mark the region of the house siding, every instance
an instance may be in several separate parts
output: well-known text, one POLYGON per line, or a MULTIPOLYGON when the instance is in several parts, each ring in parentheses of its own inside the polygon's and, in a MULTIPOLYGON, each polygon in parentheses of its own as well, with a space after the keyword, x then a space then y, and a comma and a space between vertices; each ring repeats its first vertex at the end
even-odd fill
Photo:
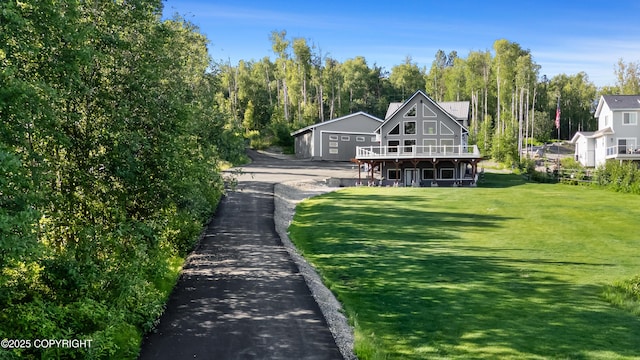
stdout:
POLYGON ((372 143, 371 139, 375 136, 374 132, 381 124, 382 120, 367 114, 363 112, 359 112, 325 122, 316 124, 293 133, 294 139, 296 157, 301 158, 310 158, 314 160, 345 161, 349 161, 355 157, 356 150, 356 146, 367 146, 378 145, 377 141, 372 143), (363 137, 365 141, 357 141, 363 137))

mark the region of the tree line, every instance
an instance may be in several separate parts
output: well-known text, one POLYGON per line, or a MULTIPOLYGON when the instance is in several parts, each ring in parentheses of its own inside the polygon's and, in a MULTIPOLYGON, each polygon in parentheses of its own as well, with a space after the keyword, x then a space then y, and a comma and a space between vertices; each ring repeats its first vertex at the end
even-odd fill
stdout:
POLYGON ((180 261, 191 248, 224 191, 219 169, 225 161, 239 161, 245 150, 240 131, 215 102, 220 85, 207 50, 207 40, 194 26, 178 18, 161 22, 162 0, 96 0, 24 1, 8 0, 0 2, 0 325, 0 339, 91 339, 91 347, 82 349, 48 348, 0 349, 0 358, 136 358, 142 332, 150 330, 161 312, 180 265, 180 261))
POLYGON ((530 51, 521 47, 518 43, 502 39, 495 41, 490 50, 470 52, 463 58, 455 51, 448 53, 438 50, 430 68, 418 66, 409 56, 400 64, 388 71, 375 64, 369 65, 364 57, 357 57, 340 62, 323 53, 321 49, 306 38, 288 38, 286 31, 273 31, 270 36, 275 61, 266 56, 260 60, 241 60, 238 64, 220 63, 221 93, 217 94, 220 106, 230 113, 254 145, 263 146, 273 141, 291 145, 289 131, 318 122, 329 120, 360 110, 382 118, 390 102, 402 102, 420 88, 437 101, 469 101, 471 114, 471 140, 479 145, 482 153, 506 162, 518 161, 519 153, 527 143, 548 141, 555 138, 570 139, 576 131, 596 130, 597 124, 592 115, 598 95, 608 93, 638 93, 638 64, 620 61, 616 70, 618 84, 598 90, 584 71, 570 75, 562 74, 549 78, 543 74, 530 51), (558 105, 561 111, 559 132, 555 126, 555 116, 558 105))

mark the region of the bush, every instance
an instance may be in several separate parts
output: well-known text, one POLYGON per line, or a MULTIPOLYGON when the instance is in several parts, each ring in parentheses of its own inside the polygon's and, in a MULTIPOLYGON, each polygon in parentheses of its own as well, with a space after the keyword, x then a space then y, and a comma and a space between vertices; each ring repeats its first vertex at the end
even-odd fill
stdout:
POLYGON ((597 185, 619 192, 640 194, 640 171, 636 163, 632 162, 624 162, 621 164, 615 161, 608 161, 601 167, 597 169, 595 178, 597 185))

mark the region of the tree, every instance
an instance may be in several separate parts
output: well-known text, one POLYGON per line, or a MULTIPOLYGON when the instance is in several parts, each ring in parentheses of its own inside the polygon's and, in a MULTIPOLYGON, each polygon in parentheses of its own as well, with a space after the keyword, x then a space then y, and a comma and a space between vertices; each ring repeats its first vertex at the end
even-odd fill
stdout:
POLYGON ((633 95, 640 94, 640 62, 631 62, 625 63, 623 59, 620 58, 614 70, 617 79, 616 84, 618 88, 619 94, 633 95))
POLYGON ((391 69, 391 73, 389 79, 391 85, 401 90, 401 95, 402 99, 406 99, 411 94, 418 90, 423 88, 424 84, 424 73, 418 68, 417 64, 413 62, 411 57, 407 56, 403 64, 395 66, 391 69))

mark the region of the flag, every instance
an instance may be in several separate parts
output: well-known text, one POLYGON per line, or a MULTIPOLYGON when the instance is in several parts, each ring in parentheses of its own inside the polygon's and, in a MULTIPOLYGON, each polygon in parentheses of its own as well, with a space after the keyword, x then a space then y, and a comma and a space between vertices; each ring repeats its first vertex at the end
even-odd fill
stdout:
POLYGON ((558 99, 558 100, 556 112, 555 123, 556 129, 559 129, 560 127, 560 116, 561 114, 559 98, 558 99))

